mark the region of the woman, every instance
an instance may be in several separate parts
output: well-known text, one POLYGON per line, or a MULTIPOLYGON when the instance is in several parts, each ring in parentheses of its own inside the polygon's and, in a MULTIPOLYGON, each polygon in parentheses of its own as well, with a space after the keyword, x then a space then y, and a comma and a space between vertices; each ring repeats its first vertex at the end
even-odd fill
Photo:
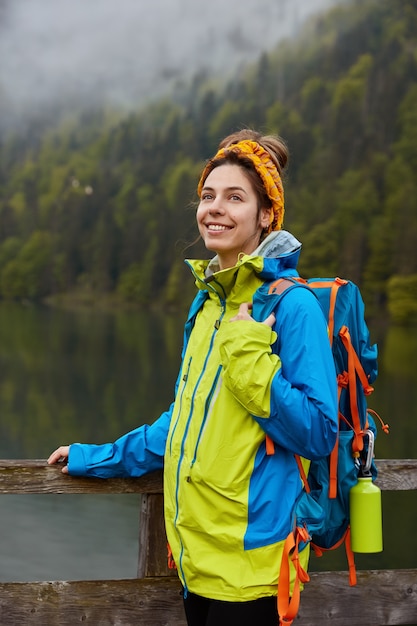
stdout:
MULTIPOLYGON (((301 245, 291 234, 282 230, 284 199, 281 176, 287 161, 287 147, 279 138, 244 129, 223 140, 216 155, 206 164, 198 186, 197 224, 206 248, 216 254, 210 261, 188 261, 198 290, 186 323, 183 355, 173 404, 154 424, 140 427, 111 444, 97 445, 75 444, 58 448, 49 458, 48 463, 69 459, 62 471, 74 475, 106 477, 137 476, 164 467, 165 520, 168 539, 184 591, 184 602, 188 625, 254 624, 277 625, 276 589, 284 540, 292 528, 294 504, 303 489, 294 453, 310 459, 328 454, 334 445, 337 428, 336 385, 325 320, 315 296, 307 289, 290 286, 280 300, 269 287, 279 278, 297 276, 296 266, 301 245)), ((309 549, 301 551, 301 559, 306 567, 309 549)))

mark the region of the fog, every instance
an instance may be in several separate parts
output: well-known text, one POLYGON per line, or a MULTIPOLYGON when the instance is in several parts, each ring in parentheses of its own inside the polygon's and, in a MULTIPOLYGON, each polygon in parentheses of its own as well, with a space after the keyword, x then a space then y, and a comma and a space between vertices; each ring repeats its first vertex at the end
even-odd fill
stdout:
POLYGON ((270 49, 284 37, 294 37, 306 19, 314 13, 327 9, 341 0, 182 0, 47 0, 0 0, 0 86, 1 124, 14 124, 48 109, 69 107, 75 104, 85 106, 129 107, 164 93, 203 69, 218 76, 229 75, 239 66, 256 58, 264 50, 270 49))

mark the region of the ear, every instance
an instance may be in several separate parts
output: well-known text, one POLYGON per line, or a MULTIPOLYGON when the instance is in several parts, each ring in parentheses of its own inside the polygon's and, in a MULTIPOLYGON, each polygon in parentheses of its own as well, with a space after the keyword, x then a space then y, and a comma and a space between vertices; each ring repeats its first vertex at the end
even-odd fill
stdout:
POLYGON ((262 208, 260 214, 260 224, 262 228, 263 229, 264 229, 269 226, 270 222, 270 217, 272 209, 270 208, 262 208))

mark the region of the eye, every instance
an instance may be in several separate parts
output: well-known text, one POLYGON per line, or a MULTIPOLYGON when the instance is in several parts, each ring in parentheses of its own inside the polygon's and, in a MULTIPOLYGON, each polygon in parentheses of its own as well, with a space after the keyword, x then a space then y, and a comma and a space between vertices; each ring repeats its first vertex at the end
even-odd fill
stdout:
POLYGON ((201 200, 212 200, 214 195, 208 192, 203 192, 201 195, 201 200))
POLYGON ((241 201, 242 199, 240 195, 233 193, 230 197, 231 200, 236 201, 241 201))

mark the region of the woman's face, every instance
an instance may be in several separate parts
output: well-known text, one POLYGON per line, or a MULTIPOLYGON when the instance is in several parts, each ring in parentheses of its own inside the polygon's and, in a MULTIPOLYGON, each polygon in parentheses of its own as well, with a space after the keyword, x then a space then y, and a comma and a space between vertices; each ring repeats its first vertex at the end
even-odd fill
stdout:
POLYGON ((270 208, 258 210, 258 199, 252 184, 241 167, 233 164, 225 164, 214 168, 208 176, 202 189, 200 202, 197 211, 197 222, 200 234, 203 239, 207 249, 215 252, 218 256, 221 269, 235 266, 240 253, 251 254, 259 244, 262 231, 269 223, 270 208))

